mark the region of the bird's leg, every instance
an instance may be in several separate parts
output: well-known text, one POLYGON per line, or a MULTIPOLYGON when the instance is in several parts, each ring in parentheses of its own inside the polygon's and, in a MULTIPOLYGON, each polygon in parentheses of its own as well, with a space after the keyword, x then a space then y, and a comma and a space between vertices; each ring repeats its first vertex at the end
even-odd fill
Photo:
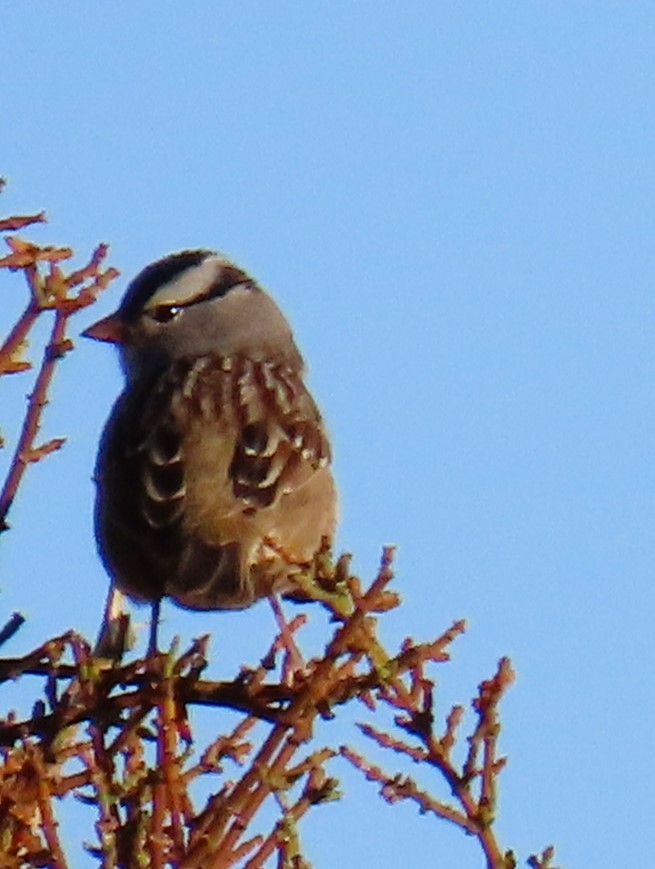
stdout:
POLYGON ((151 614, 150 633, 148 649, 148 656, 152 656, 158 652, 158 644, 157 640, 161 603, 161 597, 152 602, 151 614))
POLYGON ((125 607, 125 596, 112 584, 109 590, 99 634, 94 647, 93 654, 97 657, 116 661, 120 661, 125 651, 133 645, 133 639, 130 627, 130 617, 125 607))
POLYGON ((271 594, 267 597, 274 614, 276 622, 278 626, 283 647, 286 653, 283 671, 283 676, 289 675, 292 677, 294 672, 304 669, 304 659, 294 639, 292 631, 284 615, 278 598, 275 594, 271 594))

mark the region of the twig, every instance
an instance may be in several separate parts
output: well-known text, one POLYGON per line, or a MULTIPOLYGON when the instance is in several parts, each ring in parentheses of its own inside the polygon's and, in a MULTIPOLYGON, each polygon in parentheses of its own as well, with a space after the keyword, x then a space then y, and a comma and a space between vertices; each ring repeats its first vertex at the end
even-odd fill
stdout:
POLYGON ((57 831, 58 824, 53 814, 51 797, 47 777, 41 756, 41 749, 37 746, 26 743, 26 751, 32 762, 36 773, 37 789, 37 800, 42 819, 42 829, 50 852, 51 866, 55 869, 67 869, 68 865, 63 852, 57 831))
POLYGON ((25 618, 22 613, 15 611, 0 630, 0 646, 4 645, 8 640, 12 638, 15 634, 25 622, 25 618))
POLYGON ((56 361, 69 349, 64 342, 67 316, 57 309, 51 334, 43 356, 42 363, 36 379, 34 389, 29 399, 28 408, 9 471, 0 495, 0 532, 8 528, 6 518, 23 475, 29 462, 34 460, 33 453, 35 440, 39 430, 43 410, 47 403, 47 394, 54 372, 56 361))
POLYGON ((425 791, 420 790, 414 781, 409 777, 397 775, 389 775, 348 746, 341 746, 339 753, 364 774, 368 780, 376 782, 380 785, 380 793, 388 803, 394 803, 401 799, 410 799, 417 803, 422 812, 430 812, 460 827, 470 834, 479 835, 479 826, 465 814, 441 801, 437 800, 425 791))
MULTIPOLYGON (((15 231, 36 223, 42 223, 47 222, 45 212, 43 211, 32 215, 18 216, 12 216, 8 218, 0 219, 0 231, 15 231)), ((4 183, 4 179, 0 179, 0 192, 4 183)))
MULTIPOLYGON (((39 446, 35 444, 54 371, 56 362, 72 349, 72 343, 65 335, 68 318, 94 301, 98 294, 118 273, 115 269, 99 270, 107 251, 106 245, 98 245, 87 265, 66 277, 56 263, 72 256, 72 249, 37 245, 14 236, 5 239, 11 251, 7 256, 0 258, 0 267, 23 271, 29 288, 30 297, 27 305, 0 348, 0 374, 15 373, 31 368, 31 363, 17 357, 40 314, 54 309, 54 321, 30 398, 18 442, 0 496, 0 533, 8 528, 7 517, 28 464, 38 461, 63 446, 64 438, 54 438, 39 446), (39 272, 39 263, 47 263, 49 272, 44 278, 39 272), (83 283, 76 296, 71 296, 70 291, 83 283)), ((0 221, 0 230, 10 228, 16 229, 45 219, 41 213, 36 215, 13 217, 0 221)))
POLYGON ((34 324, 40 312, 38 305, 31 299, 30 301, 0 348, 0 374, 11 373, 17 373, 28 369, 32 366, 29 362, 17 360, 16 355, 24 343, 27 335, 34 324))

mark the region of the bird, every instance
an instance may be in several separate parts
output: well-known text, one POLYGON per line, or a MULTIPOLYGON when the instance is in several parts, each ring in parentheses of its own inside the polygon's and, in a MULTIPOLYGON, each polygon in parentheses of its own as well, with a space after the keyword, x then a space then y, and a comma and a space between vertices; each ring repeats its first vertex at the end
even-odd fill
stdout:
POLYGON ((95 533, 100 557, 110 577, 110 588, 96 653, 120 658, 125 640, 123 597, 152 604, 150 651, 156 650, 159 607, 164 597, 189 610, 244 609, 263 597, 294 591, 293 578, 308 567, 324 541, 333 539, 337 520, 337 491, 331 467, 331 447, 323 417, 305 382, 305 366, 288 321, 271 296, 241 267, 214 250, 190 249, 170 254, 146 266, 129 284, 117 310, 85 329, 82 336, 116 345, 125 379, 124 389, 113 406, 100 439, 95 469, 95 533))

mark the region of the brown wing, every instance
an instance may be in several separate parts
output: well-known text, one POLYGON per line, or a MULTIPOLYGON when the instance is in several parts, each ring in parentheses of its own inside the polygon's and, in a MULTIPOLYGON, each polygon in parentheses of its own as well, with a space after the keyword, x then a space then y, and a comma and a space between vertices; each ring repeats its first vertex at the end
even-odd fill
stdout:
POLYGON ((255 509, 269 507, 282 497, 308 480, 312 474, 330 462, 330 451, 325 431, 316 405, 305 387, 300 373, 290 368, 270 363, 255 364, 241 359, 236 383, 235 405, 237 412, 237 435, 229 471, 235 496, 255 509))
POLYGON ((137 599, 155 600, 165 595, 167 578, 176 572, 179 551, 182 540, 181 524, 184 508, 186 485, 180 431, 171 413, 171 384, 161 380, 143 385, 141 390, 130 389, 123 393, 116 403, 102 437, 96 469, 97 494, 96 505, 96 528, 100 553, 117 586, 137 599))
MULTIPOLYGON (((184 605, 196 608, 244 607, 263 591, 251 587, 250 568, 261 552, 262 541, 269 538, 307 558, 334 523, 333 513, 312 524, 306 512, 307 500, 312 498, 312 480, 328 473, 329 445, 317 408, 303 383, 301 373, 288 366, 214 357, 204 357, 177 363, 131 403, 113 415, 123 421, 101 453, 99 501, 112 501, 113 524, 104 530, 106 561, 113 562, 118 586, 138 597, 151 597, 168 593, 184 605), (293 539, 304 528, 300 539, 293 539)), ((334 501, 333 484, 329 476, 327 501, 334 501)))

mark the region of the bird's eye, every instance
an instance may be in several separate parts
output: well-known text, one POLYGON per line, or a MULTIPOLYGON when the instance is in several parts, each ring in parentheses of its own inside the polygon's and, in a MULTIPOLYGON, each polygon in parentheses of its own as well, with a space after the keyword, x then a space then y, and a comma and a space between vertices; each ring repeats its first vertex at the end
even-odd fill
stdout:
POLYGON ((174 319, 181 312, 181 307, 173 305, 159 305, 149 311, 148 310, 148 315, 154 320, 159 323, 167 323, 174 319))

